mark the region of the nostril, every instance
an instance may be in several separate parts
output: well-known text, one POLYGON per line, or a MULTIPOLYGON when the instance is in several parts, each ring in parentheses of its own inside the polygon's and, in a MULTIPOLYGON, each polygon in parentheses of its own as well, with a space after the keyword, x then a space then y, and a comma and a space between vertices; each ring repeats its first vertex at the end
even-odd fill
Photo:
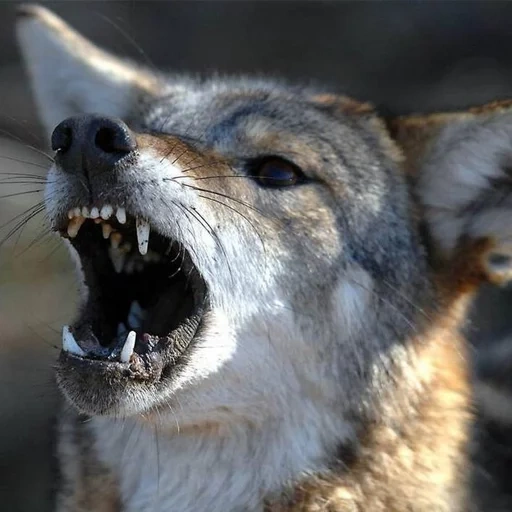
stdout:
POLYGON ((112 122, 108 122, 98 128, 94 137, 94 145, 106 153, 123 152, 128 153, 132 151, 136 148, 136 143, 130 131, 127 126, 120 122, 112 122))
POLYGON ((51 146, 53 151, 57 151, 64 152, 68 150, 71 146, 72 142, 72 132, 71 127, 63 124, 59 124, 55 129, 52 134, 51 141, 51 146))
POLYGON ((116 133, 110 128, 105 127, 99 129, 95 137, 95 145, 103 151, 107 153, 112 153, 119 150, 118 146, 116 143, 116 133))

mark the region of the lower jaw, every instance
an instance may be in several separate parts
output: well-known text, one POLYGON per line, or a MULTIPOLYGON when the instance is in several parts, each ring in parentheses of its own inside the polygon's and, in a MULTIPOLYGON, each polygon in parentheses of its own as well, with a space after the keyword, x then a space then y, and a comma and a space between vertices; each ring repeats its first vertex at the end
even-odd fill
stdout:
POLYGON ((186 363, 189 352, 194 341, 195 336, 183 346, 169 346, 160 351, 150 352, 141 357, 135 358, 129 363, 77 356, 65 351, 61 351, 56 368, 56 378, 59 387, 69 402, 82 413, 91 416, 127 417, 143 413, 159 405, 172 394, 173 383, 179 376, 186 363))

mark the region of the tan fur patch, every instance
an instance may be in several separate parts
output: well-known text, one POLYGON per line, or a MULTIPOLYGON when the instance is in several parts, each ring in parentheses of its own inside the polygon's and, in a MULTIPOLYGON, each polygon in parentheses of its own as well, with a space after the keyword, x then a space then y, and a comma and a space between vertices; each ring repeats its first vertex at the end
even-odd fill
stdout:
POLYGON ((440 325, 427 340, 421 341, 416 353, 424 382, 421 391, 411 389, 398 378, 396 388, 389 392, 377 420, 370 420, 361 436, 360 455, 354 463, 336 472, 307 479, 281 498, 267 504, 266 512, 344 512, 348 511, 367 512, 409 512, 413 510, 465 511, 466 480, 469 468, 466 448, 469 435, 468 428, 471 417, 470 397, 463 341, 449 326, 453 322, 439 319, 440 325))

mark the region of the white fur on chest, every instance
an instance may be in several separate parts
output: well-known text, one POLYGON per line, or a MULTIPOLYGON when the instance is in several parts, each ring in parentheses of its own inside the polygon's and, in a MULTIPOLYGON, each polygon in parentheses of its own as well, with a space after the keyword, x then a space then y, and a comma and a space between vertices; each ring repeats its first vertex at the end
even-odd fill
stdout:
POLYGON ((170 435, 150 426, 131 420, 96 419, 92 421, 91 427, 95 434, 97 452, 100 458, 114 473, 119 480, 124 512, 152 512, 163 511, 184 512, 212 512, 261 511, 265 497, 284 488, 287 484, 304 474, 323 470, 327 461, 322 456, 326 449, 324 432, 318 431, 318 418, 303 418, 304 423, 292 425, 276 421, 259 428, 242 424, 232 426, 224 434, 191 430, 187 433, 177 433, 170 435))
MULTIPOLYGON (((129 419, 94 418, 90 424, 96 440, 97 453, 119 480, 124 512, 242 512, 261 511, 264 499, 308 475, 325 471, 339 443, 353 437, 352 427, 344 420, 344 390, 358 387, 356 380, 342 384, 348 377, 334 370, 332 357, 319 357, 313 348, 318 343, 304 338, 302 330, 289 310, 277 306, 273 308, 274 318, 270 315, 258 319, 246 329, 233 334, 239 348, 222 366, 222 370, 196 381, 193 386, 178 387, 177 394, 148 421, 129 419), (220 429, 212 428, 212 424, 222 425, 220 429)), ((215 360, 220 345, 208 340, 199 341, 201 361, 215 360)), ((343 320, 347 335, 357 329, 356 322, 343 320)), ((352 292, 351 296, 354 314, 362 307, 352 292)), ((194 368, 200 363, 192 356, 189 367, 194 368)), ((344 302, 348 297, 345 287, 344 302)))

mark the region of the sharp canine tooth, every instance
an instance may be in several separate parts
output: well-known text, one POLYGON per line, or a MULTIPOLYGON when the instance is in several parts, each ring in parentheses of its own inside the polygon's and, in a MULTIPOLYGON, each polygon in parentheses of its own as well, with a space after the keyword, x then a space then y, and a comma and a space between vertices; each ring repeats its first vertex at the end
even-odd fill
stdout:
POLYGON ((114 267, 116 273, 120 273, 122 271, 126 257, 126 254, 122 252, 115 248, 111 247, 109 250, 109 254, 114 267))
POLYGON ((109 219, 112 215, 113 214, 113 210, 112 206, 108 205, 104 205, 101 209, 100 213, 101 217, 105 220, 109 219))
POLYGON ((102 231, 103 237, 104 239, 108 239, 113 229, 111 225, 107 223, 103 223, 102 226, 102 231))
POLYGON ((120 247, 119 246, 122 240, 122 236, 121 233, 115 232, 117 233, 113 233, 110 238, 112 248, 116 249, 120 247))
POLYGON ((74 210, 72 209, 70 210, 69 210, 67 215, 68 217, 68 219, 72 219, 75 215, 74 214, 74 210))
POLYGON ((81 213, 83 217, 87 218, 91 215, 90 214, 88 207, 84 206, 81 210, 81 213))
POLYGON ((81 216, 77 216, 72 219, 68 224, 67 231, 69 237, 74 238, 76 237, 82 224, 84 223, 86 219, 85 218, 81 216))
POLYGON ((129 362, 135 346, 136 340, 136 331, 130 331, 127 336, 126 340, 120 354, 120 361, 125 363, 129 362))
POLYGON ((148 246, 150 231, 150 224, 145 220, 137 216, 136 221, 136 228, 137 236, 139 251, 141 255, 145 255, 148 250, 148 246))
POLYGON ((120 207, 117 209, 116 216, 116 217, 120 224, 125 224, 126 222, 126 211, 124 207, 120 207))
POLYGON ((66 324, 63 328, 62 336, 63 350, 70 353, 80 356, 85 356, 85 353, 77 343, 73 335, 70 331, 68 326, 66 324))

